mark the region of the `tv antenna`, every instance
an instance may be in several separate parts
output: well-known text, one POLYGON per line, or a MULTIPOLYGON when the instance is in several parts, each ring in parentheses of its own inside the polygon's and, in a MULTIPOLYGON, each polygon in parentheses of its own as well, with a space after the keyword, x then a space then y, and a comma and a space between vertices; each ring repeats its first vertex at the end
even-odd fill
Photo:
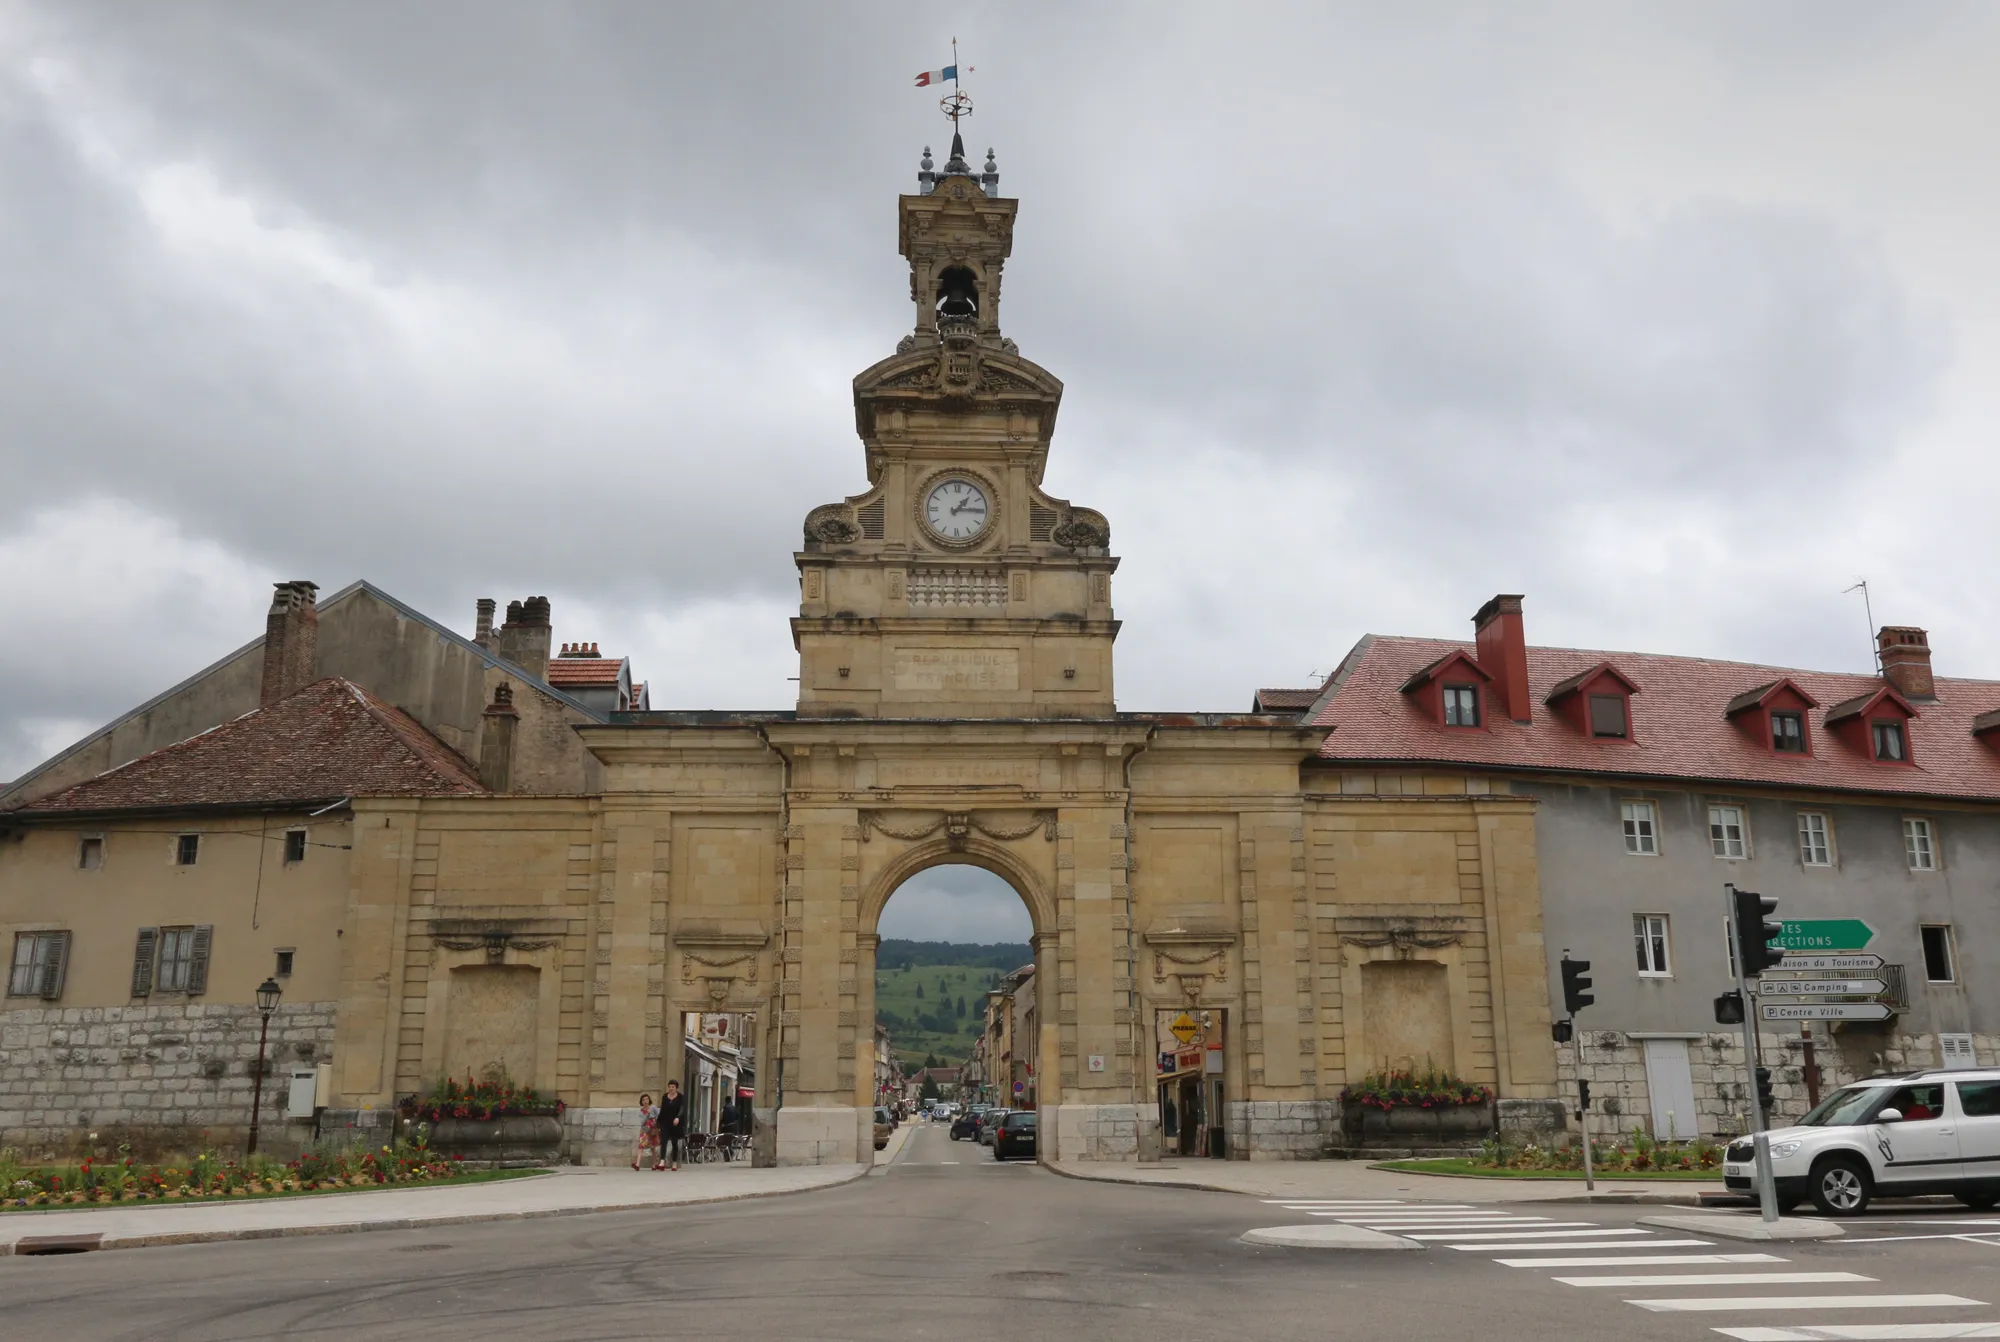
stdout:
POLYGON ((1876 627, 1872 614, 1872 605, 1868 581, 1863 577, 1841 594, 1848 594, 1858 590, 1864 596, 1864 609, 1867 622, 1873 664, 1878 674, 1881 668, 1881 656, 1876 634, 1876 627))

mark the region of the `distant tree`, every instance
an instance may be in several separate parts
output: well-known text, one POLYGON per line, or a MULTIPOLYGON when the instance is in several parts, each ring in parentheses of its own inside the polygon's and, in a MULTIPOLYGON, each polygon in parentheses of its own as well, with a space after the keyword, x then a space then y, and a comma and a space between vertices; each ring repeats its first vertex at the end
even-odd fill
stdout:
POLYGON ((914 995, 915 999, 921 1001, 925 998, 924 988, 920 982, 915 986, 914 995))
POLYGON ((920 1088, 919 1099, 926 1101, 933 1101, 942 1097, 936 1080, 926 1072, 920 1088))
POLYGON ((937 1068, 940 1064, 934 1054, 927 1052, 923 1065, 925 1069, 937 1068))
POLYGON ((962 995, 957 998, 956 1002, 955 1013, 960 1019, 964 1019, 968 1013, 968 1008, 966 998, 962 995))

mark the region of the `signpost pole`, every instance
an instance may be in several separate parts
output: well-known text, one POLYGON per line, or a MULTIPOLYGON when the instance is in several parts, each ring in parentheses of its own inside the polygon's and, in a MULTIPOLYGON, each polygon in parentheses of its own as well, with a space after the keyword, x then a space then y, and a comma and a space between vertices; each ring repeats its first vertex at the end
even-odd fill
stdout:
POLYGON ((1582 1142, 1582 1159, 1587 1191, 1594 1191, 1594 1177, 1591 1146, 1591 1134, 1587 1093, 1587 1083, 1583 1077, 1583 1049, 1581 1032, 1575 1029, 1572 1016, 1572 1040, 1575 1053, 1575 1068, 1578 1081, 1579 1107, 1578 1115, 1582 1142))
POLYGON ((1725 903, 1729 912, 1728 923, 1739 992, 1746 1007, 1743 1013, 1743 1026, 1747 1091, 1751 1102, 1754 1127, 1755 1176, 1762 1219, 1768 1223, 1779 1219, 1767 1128, 1767 1120, 1755 1075, 1760 1064, 1758 1044, 1759 1023, 1762 1017, 1761 1007, 1750 1009, 1757 1001, 1745 972, 1747 963, 1738 933, 1734 883, 1725 885, 1725 903))

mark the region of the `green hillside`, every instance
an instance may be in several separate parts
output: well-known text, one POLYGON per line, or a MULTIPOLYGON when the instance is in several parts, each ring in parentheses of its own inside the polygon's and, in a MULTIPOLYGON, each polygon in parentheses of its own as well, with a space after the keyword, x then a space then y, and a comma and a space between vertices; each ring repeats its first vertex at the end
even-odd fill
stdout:
POLYGON ((878 1021, 889 1031, 892 1048, 908 1070, 920 1067, 928 1053, 942 1065, 963 1064, 984 1023, 984 996, 1006 972, 1032 961, 1032 950, 1026 945, 980 945, 913 942, 886 938, 877 952, 876 1005, 878 1021))

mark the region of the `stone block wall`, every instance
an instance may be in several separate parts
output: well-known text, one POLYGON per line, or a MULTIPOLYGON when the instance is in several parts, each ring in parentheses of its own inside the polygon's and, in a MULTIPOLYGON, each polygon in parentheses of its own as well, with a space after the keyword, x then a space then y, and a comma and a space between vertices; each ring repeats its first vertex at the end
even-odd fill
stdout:
POLYGON ((564 1155, 570 1164, 617 1167, 630 1165, 639 1133, 640 1123, 637 1107, 572 1107, 565 1111, 564 1155))
MULTIPOLYGON (((1654 1131, 1642 1042, 1615 1031, 1586 1031, 1583 1074, 1592 1085, 1592 1132, 1598 1140, 1628 1137, 1636 1126, 1663 1140, 1668 1134, 1654 1131)), ((1747 1130, 1752 1110, 1740 1031, 1721 1028, 1687 1041, 1699 1132, 1677 1131, 1678 1138, 1735 1136, 1747 1130)), ((1939 1067, 1940 1057, 1936 1035, 1873 1033, 1818 1037, 1815 1049, 1821 1095, 1840 1085, 1872 1075, 1939 1067)), ((1803 1042, 1795 1031, 1763 1032, 1758 1039, 1764 1065, 1771 1069, 1775 1100, 1774 1127, 1794 1122, 1811 1107, 1805 1083, 1803 1042)), ((1559 1051, 1564 1107, 1574 1108, 1576 1070, 1574 1053, 1566 1047, 1559 1051)), ((1975 1055, 1985 1066, 2000 1058, 2000 1035, 1975 1035, 1975 1055)), ((1567 1119, 1569 1136, 1575 1133, 1574 1117, 1567 1119)))
MULTIPOLYGON (((0 1145, 16 1148, 24 1160, 62 1159, 95 1150, 110 1155, 123 1143, 142 1159, 212 1147, 241 1149, 249 1122, 261 1020, 253 1004, 194 1003, 116 1007, 36 1007, 0 1012, 0 1145)), ((328 1062, 333 1048, 336 1006, 333 1002, 283 1004, 271 1020, 259 1147, 273 1155, 290 1155, 310 1138, 311 1123, 285 1119, 290 1066, 328 1062)))
POLYGON ((1341 1116, 1338 1100, 1312 1100, 1304 1101, 1257 1101, 1228 1104, 1228 1156, 1232 1159, 1267 1160, 1305 1160, 1322 1158, 1328 1146, 1339 1138, 1341 1116))
POLYGON ((1038 1155, 1039 1159, 1136 1161, 1140 1155, 1142 1125, 1153 1116, 1150 1108, 1131 1104, 1065 1104, 1041 1107, 1040 1123, 1053 1130, 1053 1146, 1038 1131, 1038 1155))

